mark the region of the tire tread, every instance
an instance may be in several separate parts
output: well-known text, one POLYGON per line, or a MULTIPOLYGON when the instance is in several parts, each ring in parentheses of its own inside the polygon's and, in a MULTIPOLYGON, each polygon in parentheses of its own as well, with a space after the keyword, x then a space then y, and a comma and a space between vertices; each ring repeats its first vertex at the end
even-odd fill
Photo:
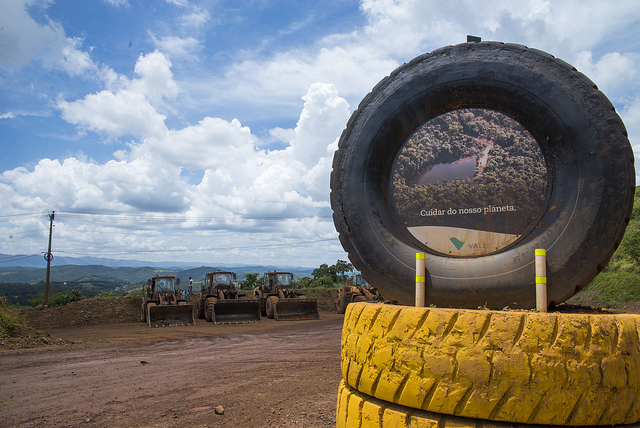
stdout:
POLYGON ((636 423, 640 421, 640 355, 639 316, 624 314, 600 315, 458 310, 454 309, 418 308, 355 303, 348 306, 342 338, 342 374, 346 383, 360 392, 388 402, 428 411, 456 416, 515 423, 588 426, 636 423))

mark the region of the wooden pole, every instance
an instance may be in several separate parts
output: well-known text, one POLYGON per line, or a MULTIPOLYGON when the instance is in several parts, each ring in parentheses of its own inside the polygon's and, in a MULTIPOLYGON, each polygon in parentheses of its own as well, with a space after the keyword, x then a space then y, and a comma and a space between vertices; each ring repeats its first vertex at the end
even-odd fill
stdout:
POLYGON ((51 252, 52 240, 52 230, 53 222, 55 214, 55 210, 49 215, 50 221, 50 226, 49 237, 48 250, 44 257, 47 262, 46 274, 45 291, 43 305, 46 306, 48 305, 49 288, 50 278, 50 263, 53 257, 51 252))

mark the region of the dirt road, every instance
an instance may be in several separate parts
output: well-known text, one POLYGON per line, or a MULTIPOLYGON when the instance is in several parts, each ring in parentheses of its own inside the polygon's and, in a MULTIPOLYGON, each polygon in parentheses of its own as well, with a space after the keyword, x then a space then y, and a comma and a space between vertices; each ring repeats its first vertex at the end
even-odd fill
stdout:
POLYGON ((59 348, 0 355, 0 419, 5 427, 294 427, 334 427, 337 392, 340 377, 340 339, 343 315, 322 312, 320 321, 277 322, 266 318, 262 323, 239 325, 215 325, 198 320, 195 326, 171 327, 150 329, 143 323, 90 326, 51 331, 51 335, 72 344, 59 348), (224 415, 215 414, 216 406, 224 407, 224 415))

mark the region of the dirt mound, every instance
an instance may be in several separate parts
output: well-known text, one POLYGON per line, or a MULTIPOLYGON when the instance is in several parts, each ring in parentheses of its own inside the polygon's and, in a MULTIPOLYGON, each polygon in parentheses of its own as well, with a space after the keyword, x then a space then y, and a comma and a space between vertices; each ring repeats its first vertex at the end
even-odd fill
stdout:
MULTIPOLYGON (((141 302, 140 297, 128 296, 119 296, 117 297, 97 297, 70 303, 63 306, 51 307, 24 308, 19 311, 26 324, 32 328, 47 331, 53 329, 93 325, 121 323, 135 323, 140 321, 140 308, 141 302)), ((338 290, 320 289, 304 289, 303 291, 307 297, 318 299, 318 308, 324 311, 335 312, 335 297, 338 290)))
POLYGON ((141 301, 139 297, 97 297, 70 303, 63 306, 30 308, 21 310, 21 315, 29 326, 41 330, 89 325, 138 322, 140 315, 140 305, 141 301))

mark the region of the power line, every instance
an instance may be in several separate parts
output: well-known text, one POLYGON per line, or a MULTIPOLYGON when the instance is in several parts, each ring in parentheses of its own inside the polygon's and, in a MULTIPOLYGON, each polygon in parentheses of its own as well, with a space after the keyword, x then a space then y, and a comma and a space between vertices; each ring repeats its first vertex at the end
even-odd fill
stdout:
POLYGON ((42 212, 26 212, 24 213, 14 214, 10 214, 0 215, 0 219, 5 218, 17 217, 30 216, 38 216, 42 215, 42 212))
MULTIPOLYGON (((184 248, 178 249, 145 250, 127 251, 100 252, 99 255, 125 255, 147 253, 194 253, 235 250, 241 250, 290 246, 299 246, 299 245, 316 243, 333 241, 337 238, 325 238, 325 239, 272 244, 243 246, 234 246, 193 250, 184 248)), ((86 255, 87 251, 78 252, 71 250, 57 250, 58 253, 80 255, 86 255)))
POLYGON ((22 235, 31 233, 36 232, 44 232, 47 230, 43 228, 44 229, 32 230, 27 230, 23 231, 21 230, 17 230, 9 232, 4 233, 0 233, 0 236, 7 236, 22 235))
POLYGON ((243 220, 266 221, 301 220, 307 220, 332 219, 331 215, 288 216, 253 216, 249 215, 235 214, 228 216, 193 216, 181 214, 136 213, 138 214, 120 213, 96 212, 68 211, 57 211, 58 214, 65 214, 65 217, 83 217, 102 218, 111 220, 114 218, 128 219, 142 221, 158 221, 165 222, 170 221, 185 222, 189 221, 234 220, 238 219, 243 220))
POLYGON ((0 263, 9 263, 33 257, 39 256, 42 254, 33 254, 31 255, 18 255, 14 256, 0 257, 0 263))
POLYGON ((6 223, 20 221, 25 221, 38 218, 42 216, 42 212, 34 213, 25 213, 6 215, 0 215, 0 223, 6 223))

